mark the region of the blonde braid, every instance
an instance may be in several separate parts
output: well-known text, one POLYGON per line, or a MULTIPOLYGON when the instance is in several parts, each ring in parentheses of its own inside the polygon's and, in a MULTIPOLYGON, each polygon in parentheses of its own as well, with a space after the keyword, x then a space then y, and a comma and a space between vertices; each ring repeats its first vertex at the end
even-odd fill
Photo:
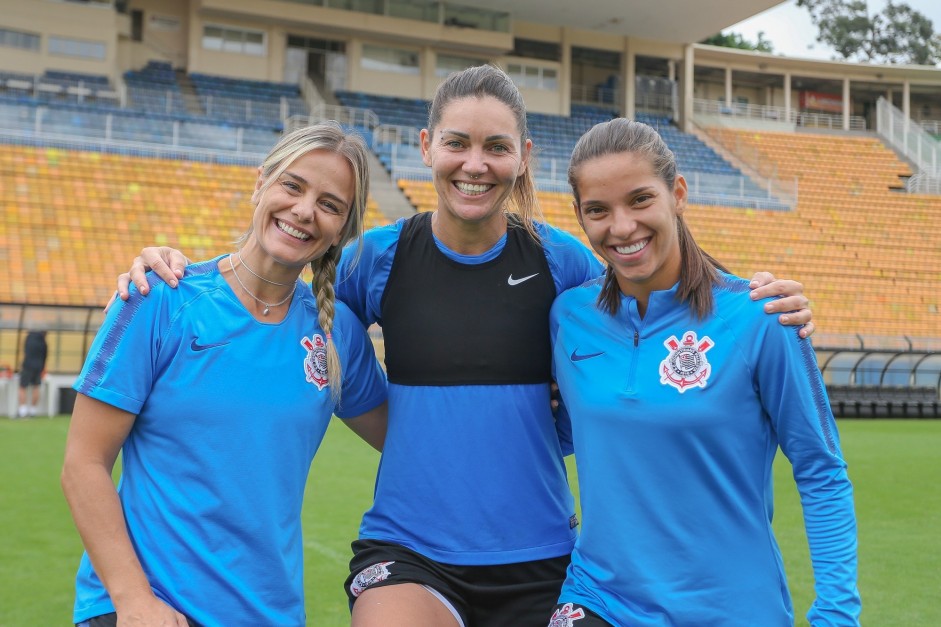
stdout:
POLYGON ((338 404, 341 396, 342 378, 342 366, 336 346, 332 337, 333 323, 335 312, 335 293, 334 286, 337 264, 342 251, 340 247, 331 247, 321 258, 311 263, 311 267, 314 276, 312 283, 318 307, 318 321, 326 336, 327 377, 333 401, 338 404))

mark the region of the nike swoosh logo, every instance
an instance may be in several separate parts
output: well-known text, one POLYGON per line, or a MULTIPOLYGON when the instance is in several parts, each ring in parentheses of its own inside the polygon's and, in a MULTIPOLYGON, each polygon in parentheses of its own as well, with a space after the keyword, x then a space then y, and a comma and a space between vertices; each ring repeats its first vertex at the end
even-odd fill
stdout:
POLYGON ((227 341, 208 344, 197 344, 197 338, 194 338, 191 343, 191 349, 194 351, 202 351, 213 348, 226 345, 231 343, 227 341))
POLYGON ((571 354, 570 358, 574 362, 580 361, 596 357, 604 354, 604 351, 595 353, 578 355, 576 348, 571 354))
POLYGON ((507 281, 508 285, 513 286, 517 285, 526 281, 538 275, 540 273, 536 273, 531 275, 517 279, 513 278, 512 274, 508 277, 507 281))

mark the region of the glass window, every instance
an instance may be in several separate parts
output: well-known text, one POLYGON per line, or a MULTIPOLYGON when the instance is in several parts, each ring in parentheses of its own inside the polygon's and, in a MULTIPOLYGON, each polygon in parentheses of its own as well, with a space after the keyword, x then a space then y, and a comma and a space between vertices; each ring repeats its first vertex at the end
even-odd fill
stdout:
POLYGON ((388 16, 435 23, 439 22, 440 3, 433 0, 388 0, 387 5, 388 16))
POLYGON ((363 46, 363 52, 361 62, 361 67, 368 70, 415 75, 419 75, 419 56, 417 52, 405 49, 391 48, 367 44, 363 46))
POLYGON ((517 63, 509 63, 507 66, 507 73, 517 86, 521 88, 546 90, 553 91, 558 89, 558 73, 557 69, 517 63))
POLYGON ((204 25, 202 44, 204 49, 211 50, 219 50, 229 52, 247 54, 255 56, 264 56, 266 52, 264 31, 235 29, 220 26, 204 25))
POLYGON ((558 43, 546 42, 520 38, 514 38, 514 49, 511 56, 561 62, 561 48, 558 43))
POLYGON ((67 56, 102 60, 105 58, 106 48, 105 44, 101 42, 74 39, 56 36, 49 36, 48 43, 49 53, 67 56))
POLYGON ((245 53, 257 56, 262 56, 264 53, 264 40, 263 33, 259 32, 247 32, 245 35, 244 49, 245 53))
POLYGON ((34 34, 20 31, 5 29, 0 29, 0 46, 19 48, 29 50, 38 51, 40 46, 40 36, 34 34))
POLYGON ((441 77, 445 77, 454 72, 457 72, 470 67, 486 64, 486 60, 450 55, 437 55, 436 76, 441 77))
POLYGON ((501 32, 509 32, 509 13, 477 8, 470 6, 445 3, 443 25, 464 28, 469 28, 501 32))

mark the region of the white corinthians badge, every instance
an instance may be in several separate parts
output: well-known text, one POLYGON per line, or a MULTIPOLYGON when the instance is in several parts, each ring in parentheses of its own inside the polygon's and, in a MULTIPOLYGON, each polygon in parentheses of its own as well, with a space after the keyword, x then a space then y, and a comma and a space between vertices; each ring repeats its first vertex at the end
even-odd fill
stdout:
POLYGON ((681 343, 674 335, 664 342, 664 346, 669 350, 669 354, 660 364, 661 383, 673 386, 681 393, 692 387, 704 388, 711 372, 711 367, 706 358, 705 354, 714 344, 708 336, 699 341, 695 332, 687 331, 684 335, 681 343))
POLYGON ((299 342, 308 351, 304 361, 304 368, 306 376, 306 381, 314 384, 322 391, 328 382, 326 344, 323 338, 320 334, 315 334, 309 339, 305 337, 299 342))

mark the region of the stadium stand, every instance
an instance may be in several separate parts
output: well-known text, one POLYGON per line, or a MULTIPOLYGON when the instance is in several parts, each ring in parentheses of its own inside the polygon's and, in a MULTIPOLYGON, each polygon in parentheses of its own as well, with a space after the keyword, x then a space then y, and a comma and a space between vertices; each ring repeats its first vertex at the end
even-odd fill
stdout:
MULTIPOLYGON (((788 204, 771 195, 693 134, 680 131, 668 117, 641 113, 635 118, 658 129, 677 157, 679 167, 685 173, 690 184, 690 195, 697 203, 769 209, 789 209, 788 204)), ((536 180, 538 188, 543 191, 568 192, 566 173, 569 155, 579 137, 592 126, 616 115, 611 109, 597 106, 577 106, 570 116, 528 113, 528 124, 536 150, 536 180)), ((335 96, 345 106, 369 110, 375 113, 380 124, 418 130, 427 124, 428 101, 391 97, 340 90, 335 96)), ((386 170, 396 179, 427 180, 429 175, 422 162, 418 145, 413 141, 408 143, 374 142, 373 147, 386 170)), ((427 206, 413 203, 420 210, 427 210, 427 206)), ((366 135, 370 135, 369 129, 360 129, 366 135)))
POLYGON ((890 417, 901 418, 941 418, 941 406, 936 388, 929 386, 910 387, 906 386, 883 386, 829 385, 827 389, 832 410, 836 417, 882 418, 890 417))
MULTIPOLYGON (((536 150, 536 179, 546 220, 586 241, 573 215, 566 174, 569 153, 579 135, 594 124, 626 111, 660 130, 692 186, 688 220, 702 246, 745 277, 760 267, 805 282, 818 325, 818 355, 827 360, 827 338, 868 339, 850 352, 868 354, 869 338, 905 338, 908 344, 889 350, 887 360, 926 359, 927 373, 897 378, 825 373, 836 413, 922 417, 938 412, 941 243, 941 197, 920 181, 919 165, 894 153, 876 114, 884 98, 892 102, 896 140, 908 141, 909 114, 926 136, 940 137, 939 79, 932 68, 846 66, 847 73, 813 62, 691 44, 626 45, 632 35, 611 33, 602 48, 631 50, 630 55, 593 49, 592 36, 577 30, 561 41, 534 42, 509 21, 492 30, 483 21, 470 30, 450 28, 447 47, 422 39, 421 32, 441 16, 379 15, 353 2, 340 13, 319 3, 264 3, 264 14, 242 5, 190 11, 189 2, 167 4, 157 13, 147 2, 113 2, 116 26, 104 26, 102 10, 112 3, 57 3, 54 17, 24 3, 13 13, 33 16, 35 29, 9 24, 4 52, 0 62, 0 259, 8 270, 0 296, 0 366, 11 361, 9 331, 28 307, 56 325, 85 307, 96 312, 110 296, 114 277, 141 246, 157 242, 180 246, 196 259, 229 251, 250 208, 246 196, 258 162, 293 115, 309 121, 332 116, 360 130, 392 180, 391 195, 407 210, 434 210, 437 198, 416 144, 436 77, 462 63, 492 61, 504 67, 525 92, 536 150), (80 56, 96 49, 73 41, 77 55, 47 55, 48 41, 63 29, 53 18, 60 14, 76 18, 77 39, 102 39, 103 57, 80 56), (771 184, 746 151, 784 181, 797 180, 800 194, 771 184), (696 108, 714 112, 724 127, 703 132, 696 108), (830 97, 829 109, 809 111, 804 97, 830 97), (809 115, 829 134, 802 133, 809 115), (333 33, 323 39, 291 31, 296 28, 333 33), (403 20, 414 20, 417 38, 402 28, 403 20), (345 116, 335 102, 367 114, 345 116), (504 57, 492 51, 520 45, 504 57)), ((84 336, 68 352, 79 364, 98 318, 87 315, 84 336)), ((389 223, 371 197, 366 226, 389 223)))
POLYGON ((800 199, 795 212, 756 212, 704 206, 686 214, 701 245, 744 275, 756 270, 756 260, 763 260, 781 274, 806 282, 814 299, 815 319, 833 333, 858 333, 873 335, 898 335, 900 329, 913 336, 935 337, 941 325, 941 295, 924 287, 937 281, 941 258, 937 234, 941 228, 941 197, 902 193, 903 177, 910 173, 908 166, 876 138, 841 135, 822 135, 725 130, 726 142, 749 144, 785 175, 799 179, 800 199))
MULTIPOLYGON (((0 222, 0 264, 7 268, 7 280, 0 281, 0 302, 42 304, 102 306, 113 292, 113 280, 142 247, 156 243, 182 247, 194 259, 209 258, 231 250, 251 210, 249 199, 257 169, 251 167, 178 160, 151 159, 93 152, 17 146, 6 146, 0 152, 0 204, 4 209, 4 220, 0 222)), ((370 198, 367 215, 367 227, 389 222, 370 198)))

